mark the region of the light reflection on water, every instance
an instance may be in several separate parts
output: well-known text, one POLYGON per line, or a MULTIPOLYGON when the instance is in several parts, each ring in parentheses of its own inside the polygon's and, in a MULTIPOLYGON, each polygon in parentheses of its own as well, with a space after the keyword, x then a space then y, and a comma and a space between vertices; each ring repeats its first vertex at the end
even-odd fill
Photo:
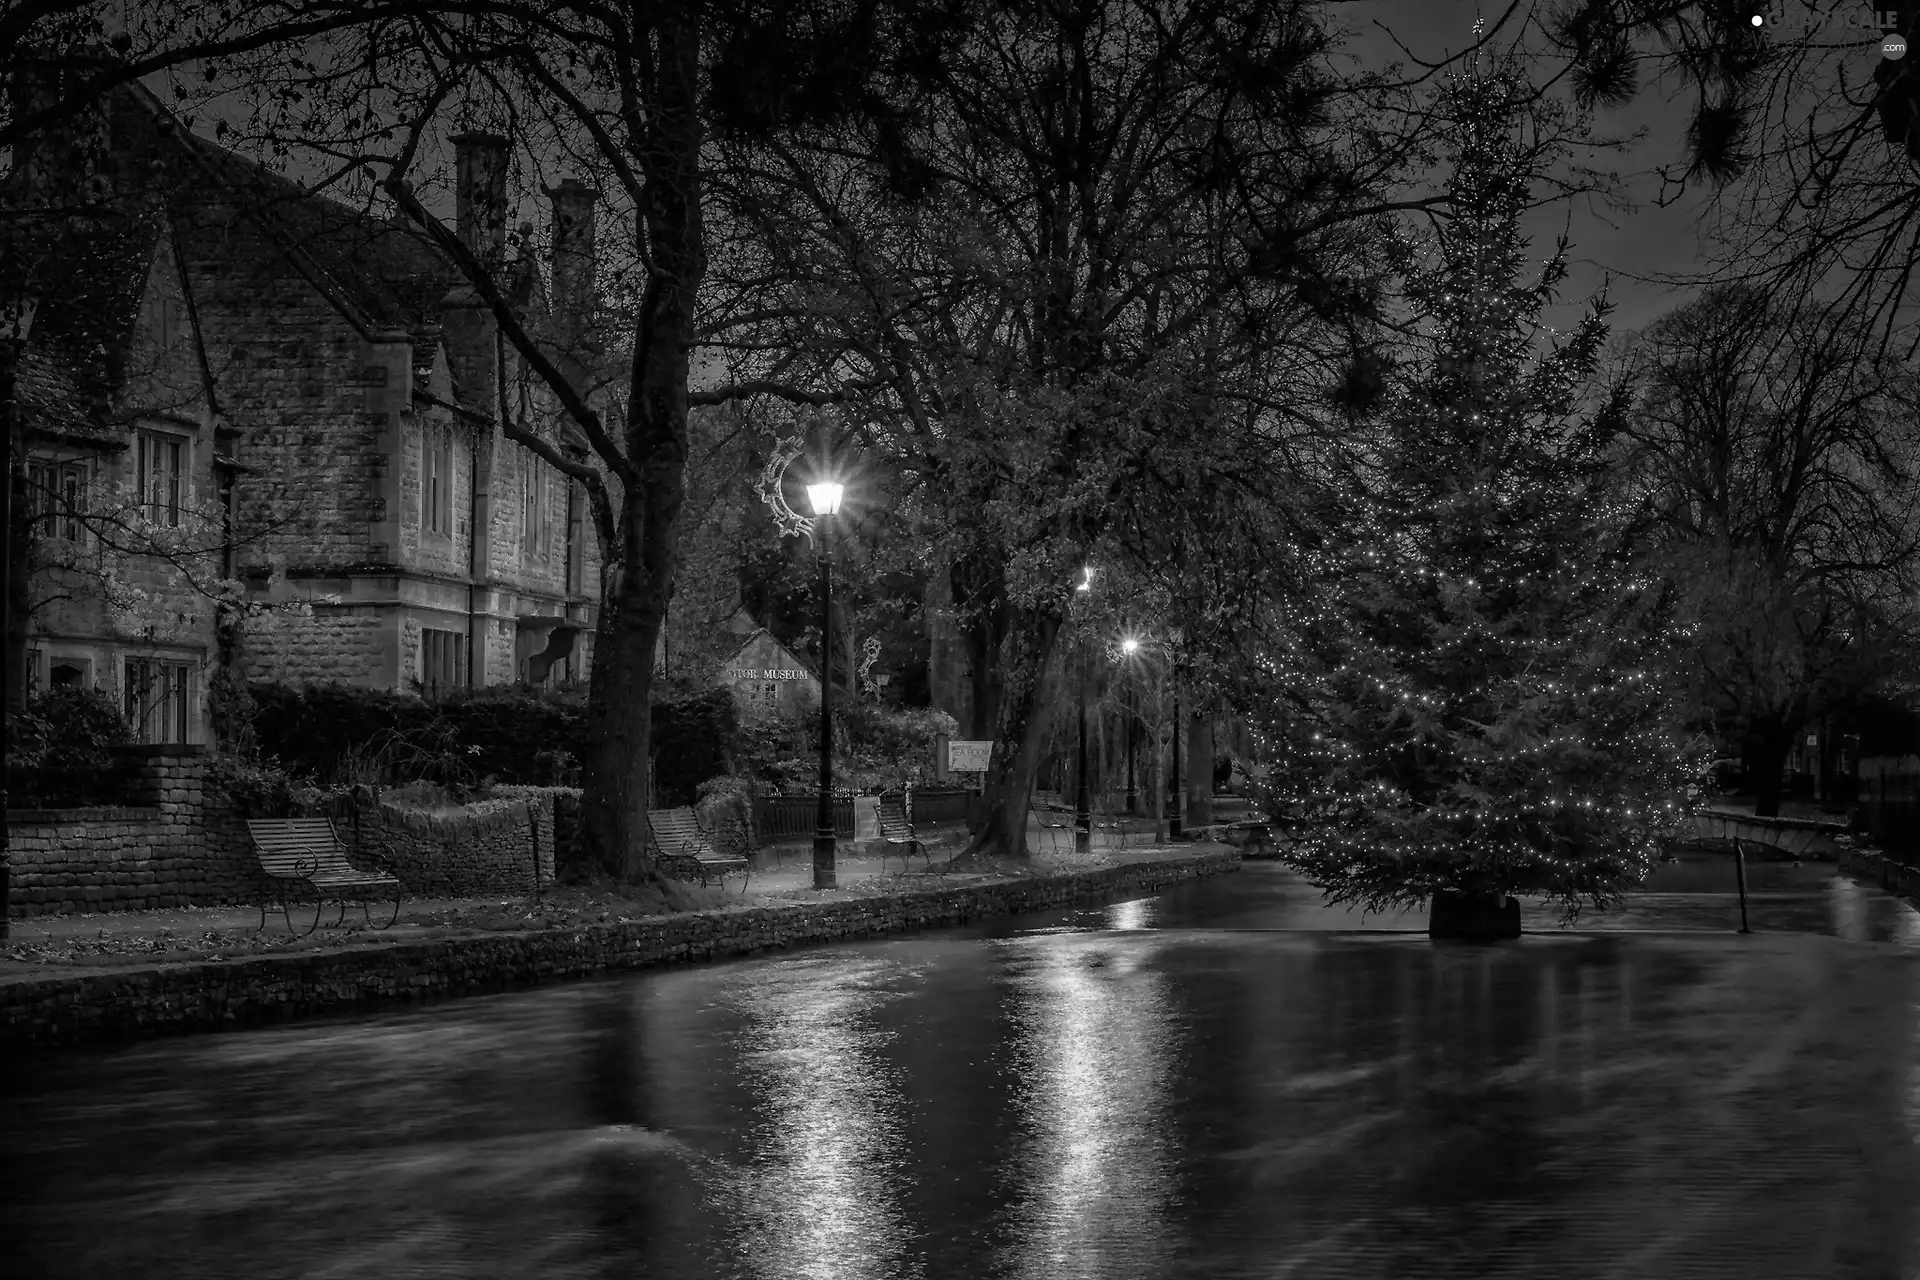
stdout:
POLYGON ((1013 1023, 1020 1047, 1019 1106, 1028 1147, 1020 1156, 1026 1191, 1013 1213, 1000 1274, 1036 1279, 1111 1276, 1128 1268, 1153 1275, 1169 1257, 1168 1202, 1173 1178, 1167 1151, 1168 1075, 1175 1059, 1166 974, 1154 966, 1153 942, 1113 949, 1088 940, 1069 945, 1050 940, 1026 944, 1032 964, 1014 981, 1013 1023))
POLYGON ((734 989, 749 999, 750 1027, 740 1040, 733 1069, 756 1082, 762 1098, 761 1117, 752 1130, 753 1162, 735 1184, 744 1223, 738 1250, 744 1267, 758 1275, 857 1280, 918 1274, 901 1265, 905 1234, 893 1193, 902 1178, 905 1153, 897 1125, 902 1102, 880 1054, 890 1036, 875 1024, 873 1005, 896 997, 881 984, 894 974, 884 954, 869 953, 842 964, 824 955, 811 964, 780 966, 754 987, 734 989))
POLYGON ((0 1124, 0 1237, 14 1253, 0 1270, 23 1277, 655 1277, 697 1280, 1334 1276, 1776 1277, 1914 1275, 1920 1260, 1920 917, 1868 892, 1822 882, 1792 912, 1824 912, 1840 940, 1765 932, 1785 906, 1757 900, 1756 934, 1548 936, 1494 948, 1434 947, 1422 935, 1273 933, 1262 922, 1304 914, 1298 883, 1253 866, 1226 881, 1094 911, 477 999, 356 1021, 161 1042, 16 1072, 0 1124))

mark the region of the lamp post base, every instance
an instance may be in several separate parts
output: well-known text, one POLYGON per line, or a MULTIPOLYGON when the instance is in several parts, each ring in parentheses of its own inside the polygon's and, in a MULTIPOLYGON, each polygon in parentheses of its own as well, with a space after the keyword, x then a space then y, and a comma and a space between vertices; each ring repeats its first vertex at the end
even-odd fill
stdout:
POLYGON ((836 837, 831 832, 815 834, 813 845, 814 889, 832 889, 837 887, 836 857, 837 853, 836 837))

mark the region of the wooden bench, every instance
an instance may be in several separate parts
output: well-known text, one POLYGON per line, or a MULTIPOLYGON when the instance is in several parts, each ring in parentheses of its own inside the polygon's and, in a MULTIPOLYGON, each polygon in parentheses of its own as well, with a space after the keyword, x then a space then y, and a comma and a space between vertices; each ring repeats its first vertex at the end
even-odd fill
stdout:
POLYGON ((392 894, 394 909, 383 930, 396 922, 403 891, 401 882, 387 871, 363 871, 352 866, 329 818, 290 818, 286 819, 253 819, 246 822, 262 869, 268 879, 268 896, 262 899, 260 929, 264 929, 269 906, 278 906, 290 932, 302 937, 316 930, 326 902, 335 902, 340 914, 330 927, 342 925, 349 900, 358 901, 369 924, 373 923, 367 903, 370 897, 392 894), (290 909, 296 897, 312 899, 315 919, 306 931, 295 930, 290 909))
POLYGON ((696 879, 704 886, 717 879, 724 889, 727 874, 742 874, 741 894, 745 893, 750 872, 750 860, 742 853, 729 853, 718 848, 711 833, 702 826, 696 810, 690 807, 648 811, 648 821, 652 853, 664 873, 679 879, 696 879))
POLYGON ((904 796, 899 793, 883 793, 878 799, 878 822, 882 840, 882 867, 883 873, 886 859, 886 848, 890 846, 904 846, 902 857, 903 870, 907 868, 909 855, 917 849, 926 861, 928 869, 931 869, 931 855, 924 842, 918 839, 906 810, 904 796))

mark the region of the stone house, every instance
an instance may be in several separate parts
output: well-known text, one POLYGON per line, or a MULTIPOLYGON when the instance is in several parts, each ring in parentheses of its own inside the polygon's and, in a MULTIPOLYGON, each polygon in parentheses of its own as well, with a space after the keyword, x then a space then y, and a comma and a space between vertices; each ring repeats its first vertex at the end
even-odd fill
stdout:
POLYGON ((721 666, 720 681, 733 690, 742 720, 756 720, 820 707, 820 684, 818 674, 763 628, 752 633, 737 652, 721 666))
POLYGON ((23 504, 35 525, 24 678, 29 690, 73 685, 103 691, 122 706, 141 741, 191 744, 205 740, 205 674, 214 653, 213 611, 196 583, 213 582, 227 569, 220 552, 232 497, 231 432, 218 424, 189 309, 178 238, 163 208, 136 206, 51 230, 51 288, 36 310, 31 343, 16 369, 16 399, 27 458, 23 504), (165 555, 124 555, 127 545, 151 546, 165 555))
MULTIPOLYGON (((42 303, 17 379, 43 531, 67 529, 74 509, 98 509, 109 492, 136 491, 149 512, 189 508, 218 534, 190 577, 148 555, 131 574, 149 589, 134 601, 76 601, 34 614, 30 671, 37 684, 80 683, 168 707, 165 733, 206 740, 205 698, 216 647, 211 582, 277 607, 249 620, 228 658, 252 678, 353 683, 395 689, 579 680, 589 671, 600 556, 581 488, 502 432, 503 412, 582 459, 588 455, 499 332, 493 314, 446 257, 409 227, 317 195, 187 131, 143 88, 118 89, 98 112, 29 151, 6 195, 9 209, 55 209, 55 192, 86 196, 58 220, 84 231, 34 238, 35 276, 42 303)), ((595 319, 595 191, 572 179, 550 190, 552 261, 508 258, 505 230, 509 157, 505 139, 473 132, 457 137, 457 228, 462 241, 495 270, 530 333, 584 391, 595 319)), ((15 93, 43 91, 30 77, 15 93)))

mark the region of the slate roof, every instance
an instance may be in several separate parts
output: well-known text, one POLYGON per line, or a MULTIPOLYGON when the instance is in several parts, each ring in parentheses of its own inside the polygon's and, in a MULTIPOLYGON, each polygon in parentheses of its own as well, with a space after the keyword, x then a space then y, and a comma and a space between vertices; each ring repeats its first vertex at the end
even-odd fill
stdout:
POLYGON ((404 330, 413 335, 438 324, 438 306, 458 277, 456 268, 412 230, 332 198, 306 192, 298 184, 209 141, 176 130, 176 152, 196 179, 179 183, 168 196, 192 255, 217 254, 225 217, 235 210, 264 228, 279 247, 359 323, 370 330, 404 330))
POLYGON ((123 384, 145 285, 166 227, 164 218, 155 210, 117 208, 83 220, 69 219, 51 227, 16 223, 3 252, 15 256, 39 299, 28 345, 16 369, 16 392, 27 428, 75 440, 107 444, 120 443, 120 432, 107 424, 106 409, 123 384))

